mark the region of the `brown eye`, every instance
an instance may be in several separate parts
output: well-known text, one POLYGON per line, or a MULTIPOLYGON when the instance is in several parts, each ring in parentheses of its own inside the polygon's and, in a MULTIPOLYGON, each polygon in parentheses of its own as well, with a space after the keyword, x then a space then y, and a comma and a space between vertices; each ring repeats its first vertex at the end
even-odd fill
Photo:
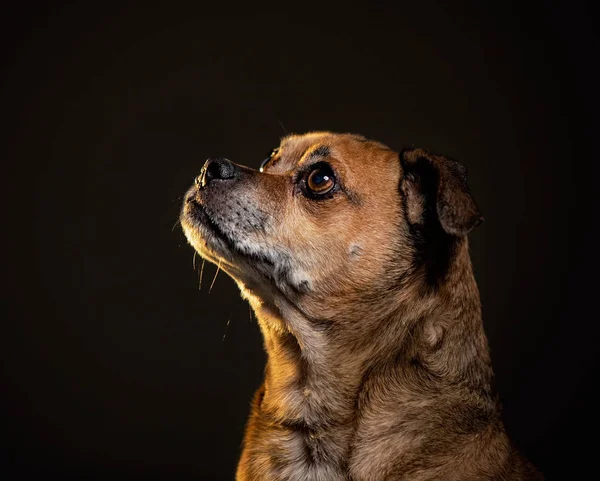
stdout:
POLYGON ((335 178, 331 169, 326 165, 320 165, 311 171, 308 176, 306 181, 306 185, 308 189, 312 194, 321 195, 325 194, 331 191, 335 185, 335 178))

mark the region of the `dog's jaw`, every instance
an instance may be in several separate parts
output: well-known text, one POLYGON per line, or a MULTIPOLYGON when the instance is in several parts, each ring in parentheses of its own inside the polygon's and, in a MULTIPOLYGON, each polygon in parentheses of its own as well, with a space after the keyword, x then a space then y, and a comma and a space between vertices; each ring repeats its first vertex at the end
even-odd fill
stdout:
POLYGON ((252 202, 240 195, 221 196, 216 200, 212 200, 209 195, 197 186, 193 186, 186 194, 180 217, 180 221, 187 240, 201 256, 219 266, 237 282, 244 296, 251 296, 272 299, 275 294, 273 282, 281 289, 285 289, 287 284, 283 273, 288 270, 283 267, 289 264, 285 255, 279 248, 264 242, 268 239, 269 217, 266 213, 251 207, 252 202), (255 240, 259 234, 262 242, 255 240), (218 204, 219 209, 215 208, 214 203, 218 204))

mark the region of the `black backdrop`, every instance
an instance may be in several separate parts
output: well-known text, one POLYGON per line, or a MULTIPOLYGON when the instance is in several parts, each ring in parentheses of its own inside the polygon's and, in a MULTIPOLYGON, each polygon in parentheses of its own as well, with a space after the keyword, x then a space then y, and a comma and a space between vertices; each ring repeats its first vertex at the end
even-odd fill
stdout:
POLYGON ((6 286, 3 290, 2 352, 2 469, 13 479, 56 474, 68 479, 232 479, 251 395, 260 382, 264 361, 260 334, 233 282, 222 273, 208 292, 216 267, 206 264, 201 291, 191 249, 176 223, 182 195, 208 156, 220 155, 256 167, 284 133, 323 129, 363 133, 397 149, 412 144, 460 159, 469 167, 471 188, 487 220, 471 236, 472 253, 507 429, 520 447, 552 479, 576 479, 557 474, 570 463, 585 464, 596 444, 580 440, 594 419, 598 331, 591 280, 594 216, 587 215, 594 157, 588 144, 598 125, 591 116, 598 48, 589 10, 584 3, 400 3, 369 2, 360 6, 295 3, 275 10, 230 4, 184 8, 167 1, 162 7, 68 5, 3 7, 2 141, 6 286))

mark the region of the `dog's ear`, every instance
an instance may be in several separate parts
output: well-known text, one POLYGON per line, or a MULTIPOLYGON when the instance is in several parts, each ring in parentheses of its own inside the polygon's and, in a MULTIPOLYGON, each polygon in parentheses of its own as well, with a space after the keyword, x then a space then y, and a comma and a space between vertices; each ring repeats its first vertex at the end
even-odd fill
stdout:
POLYGON ((401 152, 400 156, 404 172, 401 187, 405 197, 407 218, 411 224, 420 225, 424 224, 429 214, 435 213, 443 230, 449 234, 457 236, 464 236, 484 220, 469 190, 467 184, 466 168, 457 161, 445 157, 432 154, 422 149, 408 149, 401 152))

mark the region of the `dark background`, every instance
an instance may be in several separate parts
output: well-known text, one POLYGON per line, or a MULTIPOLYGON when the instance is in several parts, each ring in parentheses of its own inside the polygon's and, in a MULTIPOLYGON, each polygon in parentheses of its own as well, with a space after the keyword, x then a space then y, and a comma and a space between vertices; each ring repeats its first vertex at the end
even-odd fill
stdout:
POLYGON ((198 290, 198 267, 176 221, 183 194, 207 157, 217 155, 256 167, 286 131, 299 132, 322 129, 362 133, 398 149, 412 144, 462 160, 469 167, 471 188, 487 220, 471 234, 472 252, 507 430, 522 449, 551 479, 580 479, 563 473, 566 467, 594 465, 599 328, 594 310, 594 256, 593 173, 597 157, 590 147, 599 124, 594 118, 598 40, 593 32, 592 11, 583 1, 540 3, 363 3, 359 6, 295 3, 276 9, 198 4, 191 10, 167 1, 162 7, 68 5, 2 7, 3 215, 5 282, 1 333, 1 469, 13 479, 60 474, 65 479, 232 479, 252 392, 259 384, 265 359, 257 326, 231 280, 221 273, 208 293, 216 267, 206 264, 202 289, 198 290))

